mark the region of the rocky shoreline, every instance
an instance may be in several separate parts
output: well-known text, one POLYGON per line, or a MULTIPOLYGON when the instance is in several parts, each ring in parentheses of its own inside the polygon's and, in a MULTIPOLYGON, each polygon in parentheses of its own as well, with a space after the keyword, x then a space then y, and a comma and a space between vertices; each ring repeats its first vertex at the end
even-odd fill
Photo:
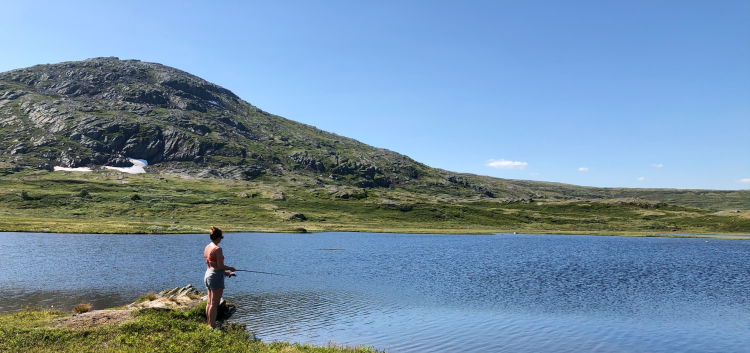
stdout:
MULTIPOLYGON (((190 284, 186 286, 163 290, 157 294, 151 293, 143 296, 134 302, 119 308, 94 310, 61 318, 54 326, 58 328, 84 329, 95 328, 115 323, 120 324, 133 319, 133 312, 144 309, 176 309, 185 311, 193 308, 206 301, 206 294, 200 291, 190 284)), ((222 298, 218 310, 217 321, 223 322, 229 320, 236 310, 235 305, 222 298)))

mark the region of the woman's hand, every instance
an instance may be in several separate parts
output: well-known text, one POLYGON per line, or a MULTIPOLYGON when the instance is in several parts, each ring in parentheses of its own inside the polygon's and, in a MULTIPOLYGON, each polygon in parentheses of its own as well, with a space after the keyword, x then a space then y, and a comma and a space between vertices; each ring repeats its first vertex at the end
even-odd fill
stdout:
POLYGON ((232 272, 236 272, 236 268, 229 266, 228 265, 227 269, 232 272))
POLYGON ((232 273, 229 271, 225 271, 224 274, 225 272, 225 276, 229 277, 236 276, 236 274, 232 273))

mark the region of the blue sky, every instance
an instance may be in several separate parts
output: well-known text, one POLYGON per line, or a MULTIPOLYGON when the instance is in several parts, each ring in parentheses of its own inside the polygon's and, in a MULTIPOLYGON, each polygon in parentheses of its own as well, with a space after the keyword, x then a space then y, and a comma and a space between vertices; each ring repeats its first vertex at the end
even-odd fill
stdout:
POLYGON ((0 72, 33 65, 106 56, 155 62, 182 69, 229 89, 247 101, 267 111, 379 147, 397 151, 433 167, 504 178, 539 180, 594 186, 729 189, 750 189, 750 1, 266 1, 182 2, 142 1, 41 2, 28 1, 2 1, 0 72))

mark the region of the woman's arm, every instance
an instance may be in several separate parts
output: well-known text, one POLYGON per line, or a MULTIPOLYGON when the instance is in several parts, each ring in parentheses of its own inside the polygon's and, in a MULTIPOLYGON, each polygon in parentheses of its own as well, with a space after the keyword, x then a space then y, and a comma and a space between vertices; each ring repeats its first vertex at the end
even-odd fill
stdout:
POLYGON ((219 270, 227 270, 233 272, 237 270, 233 267, 229 266, 225 266, 223 262, 223 251, 220 247, 215 250, 215 254, 217 262, 217 266, 215 268, 219 270))

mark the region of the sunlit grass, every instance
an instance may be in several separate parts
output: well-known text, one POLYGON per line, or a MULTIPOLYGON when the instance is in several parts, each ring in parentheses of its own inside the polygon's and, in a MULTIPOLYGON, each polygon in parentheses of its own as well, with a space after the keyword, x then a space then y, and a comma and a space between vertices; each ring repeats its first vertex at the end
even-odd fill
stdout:
POLYGON ((26 307, 17 312, 9 314, 0 315, 0 331, 12 327, 19 329, 29 329, 41 327, 46 327, 51 324, 51 320, 67 316, 67 314, 59 310, 28 307, 26 307))
POLYGON ((254 335, 243 324, 233 323, 223 325, 221 331, 213 331, 205 322, 205 306, 198 306, 188 311, 168 309, 145 309, 136 312, 132 320, 119 324, 112 324, 98 328, 77 330, 65 328, 54 328, 54 324, 68 315, 58 311, 26 308, 17 313, 0 315, 0 352, 29 352, 36 353, 59 352, 216 352, 247 352, 266 353, 295 352, 318 353, 361 352, 378 352, 371 347, 343 347, 332 344, 325 346, 317 346, 277 342, 266 343, 256 340, 254 335))
POLYGON ((114 173, 71 173, 27 172, 21 176, 15 175, 0 177, 0 231, 92 233, 130 233, 151 234, 174 233, 205 233, 212 224, 228 232, 304 232, 336 231, 415 233, 560 233, 645 236, 666 233, 715 234, 750 234, 750 216, 748 211, 719 213, 703 209, 660 204, 642 200, 550 201, 526 203, 506 203, 491 199, 452 201, 441 201, 435 195, 414 193, 405 190, 369 189, 366 198, 344 200, 333 197, 316 185, 302 185, 267 179, 264 183, 232 180, 200 180, 171 178, 154 174, 121 176, 114 173), (274 190, 284 190, 287 201, 275 200, 273 195, 274 190), (302 213, 307 218, 303 221, 291 218, 294 213, 302 213))
POLYGON ((147 301, 151 301, 156 300, 159 296, 156 294, 152 292, 149 292, 148 294, 141 296, 133 303, 141 303, 147 301))

